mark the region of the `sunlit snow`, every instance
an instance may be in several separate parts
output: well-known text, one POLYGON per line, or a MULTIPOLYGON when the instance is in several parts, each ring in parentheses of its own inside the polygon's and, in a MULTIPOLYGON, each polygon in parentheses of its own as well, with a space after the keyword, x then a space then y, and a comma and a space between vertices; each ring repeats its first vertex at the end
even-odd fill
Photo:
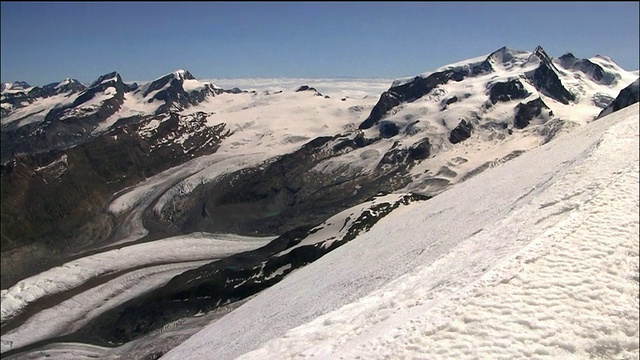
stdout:
POLYGON ((381 220, 373 229, 274 285, 165 355, 162 359, 201 359, 215 353, 216 359, 276 359, 313 357, 322 359, 433 358, 609 358, 630 359, 638 357, 638 245, 639 227, 638 108, 636 104, 572 132, 457 186, 428 201, 407 206, 381 220))

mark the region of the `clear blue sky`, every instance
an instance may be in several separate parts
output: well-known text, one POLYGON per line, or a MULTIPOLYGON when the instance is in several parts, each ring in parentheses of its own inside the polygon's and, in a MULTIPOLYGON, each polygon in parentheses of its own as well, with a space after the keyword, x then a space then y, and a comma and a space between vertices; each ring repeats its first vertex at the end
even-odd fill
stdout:
POLYGON ((198 78, 273 77, 357 77, 396 78, 416 75, 446 64, 485 54, 504 46, 515 49, 533 51, 536 45, 541 44, 550 56, 557 57, 570 50, 576 57, 587 58, 600 54, 609 56, 626 70, 636 70, 639 66, 639 2, 564 3, 548 2, 522 3, 344 3, 340 2, 296 3, 167 2, 157 3, 128 2, 112 3, 35 3, 1 2, 1 82, 24 80, 33 85, 41 85, 71 77, 88 84, 104 73, 117 70, 126 81, 151 80, 179 68, 187 69, 198 78))

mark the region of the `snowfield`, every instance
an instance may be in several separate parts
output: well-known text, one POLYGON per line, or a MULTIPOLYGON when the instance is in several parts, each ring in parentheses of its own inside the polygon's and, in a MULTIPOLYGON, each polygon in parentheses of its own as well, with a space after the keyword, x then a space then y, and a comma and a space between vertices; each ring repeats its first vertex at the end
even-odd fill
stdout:
POLYGON ((180 273, 211 262, 215 259, 258 248, 267 244, 274 237, 248 237, 234 235, 195 233, 120 248, 81 258, 23 280, 7 290, 2 290, 2 319, 3 323, 19 315, 41 300, 76 289, 93 280, 100 278, 107 278, 100 285, 91 287, 53 306, 42 309, 18 327, 2 335, 2 352, 75 331, 102 313, 150 290, 161 286, 180 273), (115 275, 114 279, 109 279, 109 275, 115 275))
POLYGON ((291 275, 213 323, 165 355, 162 359, 233 359, 287 359, 312 357, 321 359, 434 358, 488 358, 503 359, 526 358, 580 359, 597 358, 630 359, 639 358, 638 242, 639 230, 639 105, 635 104, 576 130, 500 166, 490 169, 426 202, 405 206, 381 220, 368 232, 291 275))

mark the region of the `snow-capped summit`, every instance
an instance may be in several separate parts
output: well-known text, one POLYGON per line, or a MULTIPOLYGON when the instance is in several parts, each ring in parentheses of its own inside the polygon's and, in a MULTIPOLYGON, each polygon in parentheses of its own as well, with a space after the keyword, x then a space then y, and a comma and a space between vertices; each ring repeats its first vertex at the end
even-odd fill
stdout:
POLYGON ((140 94, 143 99, 148 103, 159 101, 165 103, 157 109, 156 113, 171 111, 178 111, 190 106, 196 105, 202 102, 205 98, 216 96, 223 92, 221 88, 213 84, 199 82, 189 71, 180 69, 163 76, 153 81, 139 87, 134 94, 140 94))
POLYGON ((177 69, 179 70, 174 71, 174 75, 177 79, 184 80, 195 80, 195 78, 191 73, 186 70, 182 69, 177 69))
POLYGON ((26 90, 32 87, 25 81, 16 81, 12 83, 6 83, 2 84, 2 91, 9 90, 14 90, 12 91, 21 90, 26 90))

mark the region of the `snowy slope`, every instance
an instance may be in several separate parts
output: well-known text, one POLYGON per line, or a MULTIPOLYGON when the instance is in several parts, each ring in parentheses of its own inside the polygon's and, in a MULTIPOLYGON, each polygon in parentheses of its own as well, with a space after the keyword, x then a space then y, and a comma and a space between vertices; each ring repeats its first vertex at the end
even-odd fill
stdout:
POLYGON ((464 182, 425 203, 410 205, 381 220, 372 230, 286 278, 211 325, 165 355, 162 359, 203 359, 215 354, 215 359, 230 359, 242 355, 245 359, 322 358, 479 358, 638 358, 638 134, 639 106, 635 104, 464 182))

